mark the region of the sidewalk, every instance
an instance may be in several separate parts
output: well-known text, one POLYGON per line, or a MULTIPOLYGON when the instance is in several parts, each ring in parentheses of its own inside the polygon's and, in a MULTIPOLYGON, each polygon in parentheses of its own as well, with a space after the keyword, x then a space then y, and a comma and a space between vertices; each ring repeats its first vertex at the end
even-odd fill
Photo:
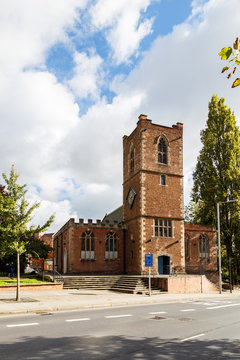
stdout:
POLYGON ((75 310, 80 310, 127 306, 134 306, 148 304, 161 304, 170 302, 189 301, 193 301, 210 299, 225 300, 232 301, 240 300, 240 291, 234 291, 233 293, 225 292, 221 294, 214 292, 215 293, 193 294, 172 294, 164 293, 157 295, 147 296, 149 295, 138 295, 126 294, 104 290, 72 290, 53 290, 31 291, 27 290, 21 291, 21 302, 15 302, 16 291, 1 291, 0 296, 0 316, 15 314, 40 313, 75 310))

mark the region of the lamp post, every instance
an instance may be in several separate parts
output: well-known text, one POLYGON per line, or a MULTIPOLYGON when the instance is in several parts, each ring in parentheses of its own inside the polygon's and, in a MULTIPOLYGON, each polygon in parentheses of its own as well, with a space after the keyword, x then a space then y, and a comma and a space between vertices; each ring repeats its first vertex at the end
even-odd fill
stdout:
POLYGON ((219 204, 221 203, 217 203, 217 215, 218 231, 218 246, 219 262, 219 292, 221 295, 222 291, 222 276, 221 259, 221 249, 220 232, 220 219, 219 204))
POLYGON ((221 258, 221 247, 220 230, 220 215, 219 206, 220 204, 227 203, 235 202, 238 200, 228 200, 224 202, 218 202, 217 205, 217 215, 218 233, 218 244, 219 262, 219 292, 221 295, 222 291, 222 275, 221 258))

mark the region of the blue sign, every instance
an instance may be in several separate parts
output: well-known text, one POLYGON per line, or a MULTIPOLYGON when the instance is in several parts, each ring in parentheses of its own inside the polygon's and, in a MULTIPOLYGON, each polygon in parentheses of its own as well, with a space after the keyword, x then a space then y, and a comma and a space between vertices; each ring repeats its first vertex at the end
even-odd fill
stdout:
POLYGON ((153 267, 153 254, 145 254, 145 267, 153 267))

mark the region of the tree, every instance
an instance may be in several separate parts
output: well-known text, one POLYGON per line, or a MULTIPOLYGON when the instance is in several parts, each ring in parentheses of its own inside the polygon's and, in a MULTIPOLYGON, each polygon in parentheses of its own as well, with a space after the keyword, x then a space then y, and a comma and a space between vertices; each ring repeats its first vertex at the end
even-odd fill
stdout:
POLYGON ((222 202, 220 209, 221 221, 221 237, 226 248, 227 258, 234 259, 235 273, 239 270, 238 260, 240 252, 240 173, 240 131, 236 124, 235 116, 225 104, 223 98, 219 99, 215 94, 209 104, 209 110, 207 123, 205 129, 201 131, 201 141, 203 146, 198 157, 196 167, 193 174, 194 183, 192 193, 192 200, 198 205, 196 209, 196 215, 200 223, 217 225, 216 204, 222 202), (230 200, 234 200, 234 202, 228 203, 224 203, 230 200))
POLYGON ((199 214, 199 204, 194 202, 195 201, 189 201, 189 202, 184 208, 184 218, 186 223, 199 223, 198 212, 199 214))
MULTIPOLYGON (((239 57, 240 47, 240 39, 237 37, 233 45, 233 49, 232 47, 224 47, 218 54, 221 58, 221 60, 228 60, 229 66, 227 66, 223 67, 222 72, 223 73, 231 68, 231 70, 228 74, 227 77, 228 79, 232 77, 232 76, 235 72, 238 65, 239 67, 240 63, 239 57)), ((233 88, 240 85, 240 78, 236 78, 232 84, 232 88, 233 88)))
POLYGON ((19 175, 14 171, 14 166, 12 166, 9 177, 9 179, 4 172, 2 175, 6 185, 6 192, 7 193, 0 191, 0 256, 3 256, 7 254, 17 254, 17 283, 16 300, 20 302, 20 255, 25 252, 28 245, 34 237, 34 234, 42 232, 46 230, 54 220, 53 216, 50 217, 43 226, 39 226, 29 225, 32 219, 32 214, 34 210, 40 206, 40 203, 36 203, 32 205, 25 199, 26 189, 26 185, 20 186, 17 182, 19 175))
POLYGON ((50 251, 53 251, 53 249, 50 245, 46 244, 45 244, 43 240, 38 238, 32 238, 27 242, 26 247, 26 253, 32 257, 43 259, 47 259, 50 251))

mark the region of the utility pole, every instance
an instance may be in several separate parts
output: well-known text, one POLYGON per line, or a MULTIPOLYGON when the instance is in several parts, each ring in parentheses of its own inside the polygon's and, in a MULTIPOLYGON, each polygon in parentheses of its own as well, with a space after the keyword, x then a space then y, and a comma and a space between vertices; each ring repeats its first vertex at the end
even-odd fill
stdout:
POLYGON ((222 291, 222 276, 221 259, 221 248, 220 231, 220 217, 219 204, 221 203, 217 203, 217 215, 218 231, 218 246, 219 262, 219 292, 221 295, 222 291))

